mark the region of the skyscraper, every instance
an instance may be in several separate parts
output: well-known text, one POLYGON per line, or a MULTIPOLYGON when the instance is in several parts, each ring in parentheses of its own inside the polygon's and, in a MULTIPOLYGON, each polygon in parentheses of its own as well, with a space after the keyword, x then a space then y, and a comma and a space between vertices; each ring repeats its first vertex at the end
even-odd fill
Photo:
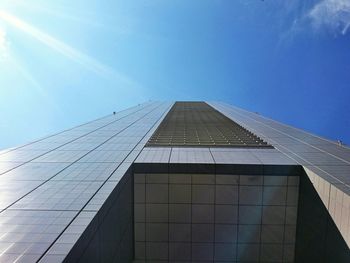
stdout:
POLYGON ((99 119, 19 147, 0 151, 0 262, 244 262, 350 262, 350 149, 342 145, 223 103, 211 102, 149 102, 99 119))

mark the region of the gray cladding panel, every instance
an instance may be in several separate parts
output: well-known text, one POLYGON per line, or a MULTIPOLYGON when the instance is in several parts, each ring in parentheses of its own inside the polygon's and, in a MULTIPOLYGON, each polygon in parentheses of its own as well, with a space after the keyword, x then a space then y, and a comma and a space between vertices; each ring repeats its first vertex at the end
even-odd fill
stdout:
POLYGON ((140 174, 134 173, 134 207, 135 219, 134 223, 135 253, 136 261, 157 262, 163 260, 167 262, 179 261, 194 262, 261 262, 267 260, 270 253, 275 256, 274 262, 293 262, 296 227, 296 221, 299 179, 299 174, 271 176, 260 174, 255 175, 221 174, 210 174, 146 173, 140 174), (289 256, 281 254, 282 250, 291 252, 289 256), (287 196, 287 192, 294 193, 293 198, 287 196), (160 253, 158 249, 164 249, 166 253, 160 253))
MULTIPOLYGON (((272 120, 255 113, 250 112, 222 103, 209 103, 215 108, 247 129, 253 132, 268 142, 285 155, 299 164, 303 166, 306 172, 323 203, 331 216, 346 243, 350 248, 350 206, 348 205, 350 198, 350 181, 349 177, 350 157, 350 148, 333 141, 328 140, 301 130, 272 120), (332 197, 332 189, 339 194, 342 198, 338 198, 332 197)), ((268 155, 264 155, 259 158, 266 158, 268 155)))
MULTIPOLYGON (((330 167, 346 167, 350 165, 350 149, 333 142, 292 127, 277 122, 254 113, 250 112, 222 103, 208 103, 221 112, 247 129, 253 132, 262 138, 289 157, 298 163, 305 166, 319 167, 319 175, 326 179, 332 178, 331 182, 335 181, 339 184, 343 184, 347 188, 349 188, 349 183, 348 175, 346 176, 343 169, 334 169, 330 167)), ((266 155, 261 157, 266 158, 266 155)))
POLYGON ((0 226, 0 262, 62 262, 67 256, 75 262, 78 252, 83 262, 104 262, 122 258, 131 260, 132 256, 132 219, 131 196, 132 186, 130 178, 126 173, 154 131, 165 116, 172 104, 168 103, 151 102, 128 109, 19 147, 0 152, 0 226), (82 251, 88 252, 81 256, 82 251))
POLYGON ((135 161, 135 163, 141 163, 184 164, 250 164, 260 165, 264 164, 279 165, 297 165, 295 161, 279 151, 275 149, 253 148, 241 148, 217 147, 213 148, 201 147, 145 147, 135 161))

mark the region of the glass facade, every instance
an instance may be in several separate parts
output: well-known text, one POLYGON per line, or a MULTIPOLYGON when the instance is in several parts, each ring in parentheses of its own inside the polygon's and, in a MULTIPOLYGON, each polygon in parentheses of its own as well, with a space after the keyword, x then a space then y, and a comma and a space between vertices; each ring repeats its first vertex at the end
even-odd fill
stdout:
POLYGON ((134 160, 172 104, 154 102, 143 104, 36 141, 20 147, 0 152, 0 262, 56 262, 80 260, 85 263, 84 258, 88 257, 91 262, 100 261, 110 261, 115 258, 132 259, 132 212, 131 177, 127 173, 134 160), (97 230, 102 239, 90 239, 97 230), (86 246, 93 244, 97 245, 86 254, 86 246), (117 230, 110 224, 114 219, 117 230), (113 236, 109 237, 108 232, 112 232, 113 236), (113 253, 106 253, 113 248, 113 253), (76 253, 69 254, 70 250, 76 253))
POLYGON ((202 262, 350 262, 349 248, 350 242, 350 149, 335 143, 263 117, 223 103, 213 102, 207 103, 223 116, 230 119, 251 135, 274 147, 222 147, 212 144, 199 147, 191 145, 172 145, 152 147, 149 141, 166 118, 174 103, 170 102, 148 102, 53 135, 22 146, 0 151, 0 262, 202 262))

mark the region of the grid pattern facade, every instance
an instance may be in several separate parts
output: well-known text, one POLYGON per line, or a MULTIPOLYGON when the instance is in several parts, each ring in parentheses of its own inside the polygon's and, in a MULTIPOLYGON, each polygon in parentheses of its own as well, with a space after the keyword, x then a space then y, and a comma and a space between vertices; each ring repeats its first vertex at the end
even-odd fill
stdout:
POLYGON ((294 258, 299 180, 299 176, 266 175, 189 174, 134 174, 135 262, 294 262, 294 258))
POLYGON ((252 133, 237 124, 204 102, 176 102, 156 131, 152 136, 146 146, 209 146, 242 147, 272 147, 252 133))
POLYGON ((132 231, 132 192, 131 175, 127 173, 131 165, 171 106, 171 103, 150 102, 128 109, 16 148, 0 152, 0 262, 61 262, 73 258, 81 262, 103 262, 115 260, 119 262, 130 262, 133 256, 132 231), (86 249, 90 243, 93 249, 86 249), (108 222, 116 222, 114 226, 108 222), (120 209, 125 213, 119 214, 120 209))
POLYGON ((333 141, 328 140, 301 130, 267 118, 255 113, 249 112, 227 104, 219 102, 211 102, 210 105, 225 115, 256 134, 273 146, 280 152, 292 159, 297 163, 302 165, 313 186, 317 192, 348 246, 350 249, 350 151, 349 147, 340 145, 333 141))
POLYGON ((148 102, 18 147, 0 151, 0 262, 116 262, 123 263, 132 262, 136 258, 136 262, 269 262, 323 262, 350 262, 350 149, 327 140, 249 112, 221 103, 175 103, 148 102))

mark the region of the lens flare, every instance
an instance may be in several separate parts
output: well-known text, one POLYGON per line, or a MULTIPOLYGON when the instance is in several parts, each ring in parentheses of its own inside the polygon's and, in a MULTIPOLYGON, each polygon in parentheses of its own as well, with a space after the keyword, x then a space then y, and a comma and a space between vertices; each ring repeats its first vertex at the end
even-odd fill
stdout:
POLYGON ((8 42, 6 31, 2 28, 0 26, 0 60, 3 60, 7 58, 8 54, 9 40, 8 42))
POLYGON ((29 35, 40 42, 73 61, 81 65, 81 66, 102 76, 112 80, 123 84, 123 86, 128 87, 139 88, 140 85, 126 76, 116 71, 112 68, 102 63, 88 55, 74 48, 60 40, 41 30, 17 17, 7 12, 0 10, 0 19, 18 30, 29 35))

